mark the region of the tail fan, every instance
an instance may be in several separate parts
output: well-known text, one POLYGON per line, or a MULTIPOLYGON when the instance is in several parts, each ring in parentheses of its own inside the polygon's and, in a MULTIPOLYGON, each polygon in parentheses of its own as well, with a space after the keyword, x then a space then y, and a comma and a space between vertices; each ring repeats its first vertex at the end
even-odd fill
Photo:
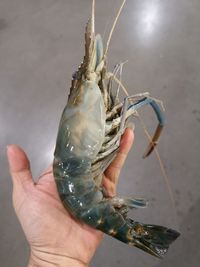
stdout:
POLYGON ((124 242, 139 248, 148 253, 159 258, 161 258, 167 253, 168 249, 172 242, 174 242, 179 236, 181 234, 174 230, 166 228, 166 227, 155 225, 149 225, 136 222, 130 219, 127 219, 127 224, 125 224, 122 228, 118 230, 118 234, 115 237, 120 240, 124 242))

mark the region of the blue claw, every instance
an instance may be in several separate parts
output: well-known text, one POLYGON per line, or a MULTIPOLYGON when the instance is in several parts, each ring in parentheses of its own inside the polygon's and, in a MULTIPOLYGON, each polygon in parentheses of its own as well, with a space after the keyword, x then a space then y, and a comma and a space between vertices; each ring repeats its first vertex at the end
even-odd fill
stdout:
POLYGON ((159 123, 158 125, 151 141, 146 151, 143 156, 143 158, 145 158, 150 155, 154 148, 157 144, 163 128, 165 124, 165 118, 164 114, 161 109, 159 105, 157 104, 155 100, 154 100, 150 98, 146 97, 142 99, 133 104, 130 104, 128 108, 128 109, 132 109, 136 110, 141 107, 148 104, 151 105, 151 106, 156 114, 159 123))

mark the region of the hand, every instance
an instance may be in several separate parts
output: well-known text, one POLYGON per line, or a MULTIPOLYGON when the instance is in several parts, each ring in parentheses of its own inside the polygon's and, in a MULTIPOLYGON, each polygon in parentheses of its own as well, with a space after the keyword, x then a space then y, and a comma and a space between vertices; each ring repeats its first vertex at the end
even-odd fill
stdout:
MULTIPOLYGON (((13 184, 13 202, 14 208, 27 239, 30 246, 30 252, 29 267, 63 266, 67 267, 88 266, 93 256, 103 237, 103 233, 86 225, 72 217, 70 213, 64 208, 59 198, 52 171, 52 165, 39 178, 37 183, 33 182, 29 161, 24 151, 16 145, 8 146, 7 153, 13 184)), ((116 157, 105 172, 103 183, 110 196, 114 196, 116 191, 116 187, 121 169, 124 164, 125 160, 133 142, 133 131, 127 128, 121 140, 120 149, 116 157)))

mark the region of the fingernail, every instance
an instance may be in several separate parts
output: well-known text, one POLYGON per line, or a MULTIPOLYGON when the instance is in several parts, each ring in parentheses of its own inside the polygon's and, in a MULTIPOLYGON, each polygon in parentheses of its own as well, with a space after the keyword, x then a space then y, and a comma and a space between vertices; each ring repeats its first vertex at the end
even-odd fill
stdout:
POLYGON ((131 129, 133 132, 135 129, 135 124, 133 122, 129 122, 127 128, 131 129))

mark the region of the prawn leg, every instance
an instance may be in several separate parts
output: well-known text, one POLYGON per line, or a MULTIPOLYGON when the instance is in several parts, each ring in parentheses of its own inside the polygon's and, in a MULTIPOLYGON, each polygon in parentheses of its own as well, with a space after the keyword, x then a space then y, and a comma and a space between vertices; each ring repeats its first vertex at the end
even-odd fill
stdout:
POLYGON ((125 198, 115 197, 111 199, 111 202, 115 208, 120 208, 125 207, 123 206, 130 208, 128 209, 137 208, 146 208, 148 203, 145 199, 139 198, 125 198))
POLYGON ((125 128, 125 124, 128 117, 135 114, 136 115, 138 109, 146 105, 150 105, 153 109, 157 117, 158 121, 158 125, 155 131, 152 139, 144 155, 143 156, 144 158, 150 155, 154 148, 157 144, 162 131, 165 124, 165 117, 160 107, 154 99, 150 97, 146 97, 146 96, 136 102, 132 104, 129 104, 129 102, 134 100, 135 99, 137 95, 135 96, 129 96, 125 98, 121 113, 121 117, 118 118, 114 120, 112 124, 107 124, 107 128, 106 133, 107 134, 115 128, 119 126, 119 130, 115 137, 103 147, 105 149, 119 140, 119 138, 123 133, 125 128))
POLYGON ((160 107, 157 102, 153 99, 149 97, 145 97, 134 104, 129 105, 128 110, 136 110, 141 107, 145 105, 150 105, 154 111, 157 117, 158 121, 158 125, 155 131, 152 139, 143 157, 144 158, 150 155, 154 148, 157 144, 162 131, 165 124, 165 117, 163 112, 162 112, 160 107))

